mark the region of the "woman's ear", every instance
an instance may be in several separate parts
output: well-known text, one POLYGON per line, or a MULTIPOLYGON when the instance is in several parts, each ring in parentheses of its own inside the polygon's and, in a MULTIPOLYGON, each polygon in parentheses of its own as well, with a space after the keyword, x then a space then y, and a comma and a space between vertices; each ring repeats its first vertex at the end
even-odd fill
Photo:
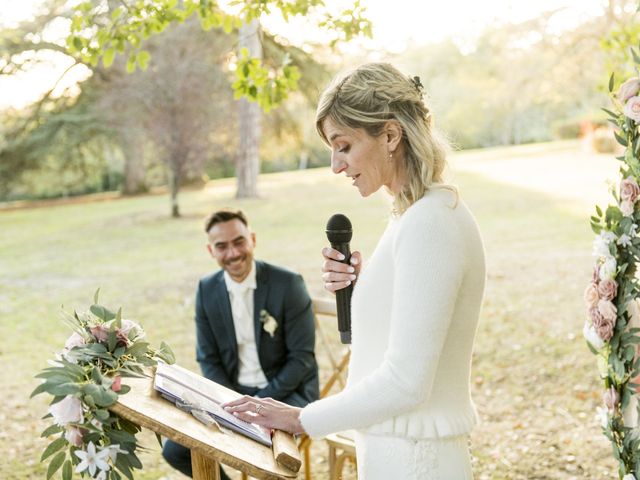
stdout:
POLYGON ((399 145, 402 139, 403 131, 400 123, 395 120, 391 120, 386 123, 384 132, 387 143, 388 148, 390 152, 395 151, 399 145))

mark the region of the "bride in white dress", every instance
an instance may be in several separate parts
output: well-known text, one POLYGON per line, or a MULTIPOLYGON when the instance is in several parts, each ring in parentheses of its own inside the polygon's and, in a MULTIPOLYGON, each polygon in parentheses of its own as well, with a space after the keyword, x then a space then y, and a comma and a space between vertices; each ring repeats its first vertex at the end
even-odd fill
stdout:
POLYGON ((468 436, 477 419, 469 388, 472 349, 483 295, 486 275, 482 241, 475 221, 454 187, 443 182, 446 146, 433 131, 431 116, 423 101, 423 89, 418 78, 409 78, 389 64, 369 63, 334 81, 321 96, 316 117, 317 132, 332 150, 331 164, 334 174, 345 173, 364 198, 384 187, 395 198, 389 224, 364 269, 360 252, 353 252, 351 265, 341 264, 339 251, 324 248, 323 279, 327 290, 334 292, 354 282, 351 307, 353 344, 347 386, 342 392, 299 409, 272 400, 244 397, 226 406, 240 417, 265 426, 318 437, 348 429, 356 430, 355 436, 359 478, 369 480, 392 478, 424 480, 472 479, 468 436))

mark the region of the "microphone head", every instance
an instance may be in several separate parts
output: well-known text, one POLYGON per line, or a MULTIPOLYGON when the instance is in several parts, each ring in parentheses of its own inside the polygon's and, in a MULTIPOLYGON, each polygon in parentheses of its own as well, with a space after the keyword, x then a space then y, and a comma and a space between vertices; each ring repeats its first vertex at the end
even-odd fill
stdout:
POLYGON ((327 221, 326 230, 327 237, 330 243, 333 244, 349 243, 352 237, 352 226, 350 221, 344 214, 335 214, 327 221))

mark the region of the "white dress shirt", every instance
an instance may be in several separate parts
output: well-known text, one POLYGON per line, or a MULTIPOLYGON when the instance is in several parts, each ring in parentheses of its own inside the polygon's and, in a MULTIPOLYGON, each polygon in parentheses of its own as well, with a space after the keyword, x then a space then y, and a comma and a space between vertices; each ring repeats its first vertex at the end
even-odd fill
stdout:
POLYGON ((238 384, 255 387, 264 388, 268 383, 260 364, 255 340, 254 325, 254 292, 257 286, 255 262, 253 262, 249 275, 240 283, 233 280, 225 270, 224 279, 229 294, 238 350, 239 366, 238 384))

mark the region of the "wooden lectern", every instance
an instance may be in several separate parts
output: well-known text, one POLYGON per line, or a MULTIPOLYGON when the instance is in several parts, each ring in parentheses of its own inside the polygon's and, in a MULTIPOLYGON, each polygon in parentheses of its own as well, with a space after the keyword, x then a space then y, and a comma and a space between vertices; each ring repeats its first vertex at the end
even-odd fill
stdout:
POLYGON ((109 409, 126 419, 151 430, 191 449, 194 480, 219 480, 219 463, 227 465, 257 479, 285 479, 296 478, 301 462, 294 436, 277 430, 273 437, 273 449, 235 432, 224 433, 214 427, 208 427, 197 420, 190 414, 179 409, 159 395, 153 388, 153 376, 147 378, 127 378, 124 382, 132 389, 125 395, 120 396, 118 402, 109 409))

